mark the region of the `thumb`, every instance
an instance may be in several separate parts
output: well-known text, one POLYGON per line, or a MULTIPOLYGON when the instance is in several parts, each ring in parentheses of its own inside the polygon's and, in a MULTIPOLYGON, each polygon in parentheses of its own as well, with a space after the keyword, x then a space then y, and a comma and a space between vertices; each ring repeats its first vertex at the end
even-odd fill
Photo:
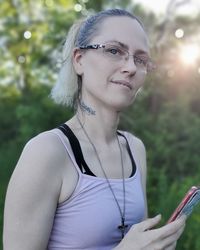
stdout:
POLYGON ((139 230, 144 231, 148 230, 152 228, 156 225, 158 224, 161 219, 161 215, 160 214, 152 218, 149 218, 139 224, 139 230))

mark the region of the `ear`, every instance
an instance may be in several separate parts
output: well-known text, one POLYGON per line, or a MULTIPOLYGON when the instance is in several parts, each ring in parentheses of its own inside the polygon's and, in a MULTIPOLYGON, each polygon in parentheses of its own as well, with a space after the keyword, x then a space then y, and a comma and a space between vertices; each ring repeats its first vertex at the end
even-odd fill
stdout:
POLYGON ((81 50, 77 48, 74 48, 72 56, 73 65, 75 70, 78 75, 82 75, 83 74, 83 70, 82 61, 83 54, 81 50))

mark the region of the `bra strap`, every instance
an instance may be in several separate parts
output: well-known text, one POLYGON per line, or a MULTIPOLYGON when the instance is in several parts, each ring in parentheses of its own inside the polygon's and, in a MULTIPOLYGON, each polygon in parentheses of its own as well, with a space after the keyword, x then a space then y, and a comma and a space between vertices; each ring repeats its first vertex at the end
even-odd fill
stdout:
MULTIPOLYGON (((69 126, 64 123, 57 128, 59 129, 63 132, 68 139, 70 143, 76 161, 78 166, 79 166, 81 172, 88 175, 95 176, 88 166, 84 159, 81 147, 79 142, 77 138, 69 126)), ((130 147, 127 138, 123 134, 118 131, 117 130, 117 134, 121 136, 123 136, 126 141, 127 147, 128 152, 131 159, 132 165, 132 172, 130 176, 131 177, 135 174, 136 170, 136 166, 130 147)))
POLYGON ((82 173, 84 172, 86 174, 90 175, 95 176, 91 171, 88 166, 84 159, 81 148, 80 144, 78 140, 70 128, 66 124, 62 124, 57 128, 59 129, 63 132, 68 139, 70 143, 71 147, 75 157, 75 159, 82 173))
POLYGON ((135 161, 132 154, 128 141, 125 135, 121 133, 118 131, 117 130, 117 134, 123 137, 125 137, 123 138, 127 141, 126 142, 128 153, 131 159, 132 167, 132 172, 130 176, 129 177, 129 178, 133 176, 135 174, 136 170, 136 166, 135 161))

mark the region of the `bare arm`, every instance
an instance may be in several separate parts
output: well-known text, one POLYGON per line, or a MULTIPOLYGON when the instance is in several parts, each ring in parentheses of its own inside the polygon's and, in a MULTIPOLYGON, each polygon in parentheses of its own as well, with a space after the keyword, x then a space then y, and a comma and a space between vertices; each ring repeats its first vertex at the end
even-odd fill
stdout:
POLYGON ((31 140, 25 147, 14 171, 9 184, 6 197, 4 215, 4 230, 3 234, 4 250, 41 250, 46 249, 53 222, 54 215, 59 197, 62 181, 62 175, 59 166, 64 164, 65 160, 63 150, 58 139, 55 135, 50 135, 44 133, 31 140))

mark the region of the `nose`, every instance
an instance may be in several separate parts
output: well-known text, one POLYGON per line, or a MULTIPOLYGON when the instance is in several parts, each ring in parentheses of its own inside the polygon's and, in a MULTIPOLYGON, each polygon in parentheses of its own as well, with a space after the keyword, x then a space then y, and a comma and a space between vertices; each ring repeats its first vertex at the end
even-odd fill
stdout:
POLYGON ((137 68, 134 61, 134 57, 131 55, 129 55, 124 61, 124 62, 121 69, 122 71, 123 72, 131 74, 129 75, 134 75, 136 72, 137 68))

